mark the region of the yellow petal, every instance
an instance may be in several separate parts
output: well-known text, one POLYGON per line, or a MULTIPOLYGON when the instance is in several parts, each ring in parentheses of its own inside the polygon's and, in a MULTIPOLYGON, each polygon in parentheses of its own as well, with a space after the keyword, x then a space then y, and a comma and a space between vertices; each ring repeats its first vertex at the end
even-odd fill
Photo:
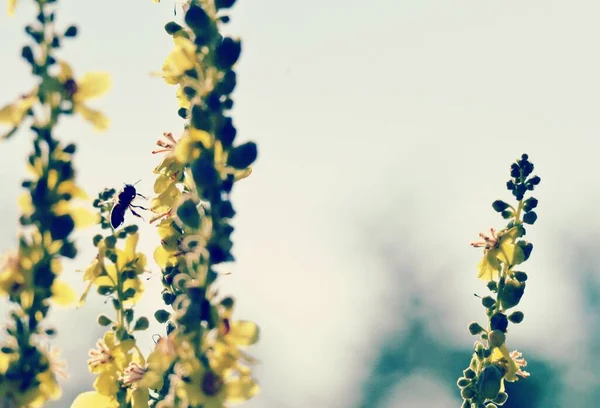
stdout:
POLYGON ((16 7, 16 0, 8 0, 8 15, 10 16, 14 15, 16 7))
POLYGON ((107 396, 102 395, 95 391, 88 391, 90 392, 85 392, 77 396, 73 402, 70 408, 108 408, 117 407, 118 405, 115 400, 107 396))
POLYGON ((154 257, 155 261, 160 267, 164 268, 167 266, 172 266, 177 264, 177 257, 173 256, 173 252, 167 252, 165 248, 161 245, 155 249, 154 253, 154 257))
POLYGON ((191 104, 190 101, 183 91, 181 86, 177 89, 176 93, 176 97, 178 101, 180 107, 185 109, 189 109, 191 104))
POLYGON ((110 120, 101 112, 90 108, 86 106, 81 103, 77 103, 75 106, 75 111, 80 114, 88 121, 93 124, 95 129, 99 131, 103 131, 107 130, 110 124, 110 120))
POLYGON ((499 278, 499 274, 500 264, 497 259, 495 251, 488 251, 481 260, 478 265, 478 278, 486 281, 490 281, 499 278))
POLYGON ((132 408, 148 408, 149 406, 148 402, 149 396, 149 390, 146 388, 140 388, 138 387, 132 391, 132 408))
POLYGON ((55 280, 52 286, 52 292, 53 294, 52 299, 57 305, 62 306, 68 306, 72 304, 76 301, 76 295, 72 288, 66 283, 62 281, 55 280))
POLYGON ((74 96, 75 101, 82 101, 101 96, 109 90, 111 85, 111 78, 108 73, 100 72, 91 72, 85 74, 77 84, 77 91, 74 96))
POLYGON ((127 257, 128 261, 133 261, 136 257, 136 248, 139 238, 139 233, 136 232, 136 233, 129 235, 126 240, 125 247, 125 253, 127 257))
POLYGON ((0 111, 0 123, 6 123, 15 126, 19 125, 23 121, 24 117, 27 112, 33 105, 37 100, 37 96, 33 95, 19 100, 11 104, 4 106, 0 111))
POLYGON ((164 174, 160 174, 155 181, 154 186, 154 192, 158 194, 159 194, 166 190, 170 185, 174 183, 174 181, 169 176, 164 174))
POLYGON ((246 321, 233 321, 229 332, 226 336, 226 338, 236 344, 245 346, 254 344, 258 341, 259 335, 259 328, 254 322, 246 321))
POLYGON ((239 170, 235 171, 234 176, 234 180, 237 181, 244 179, 251 175, 252 171, 252 168, 250 167, 247 168, 242 170, 239 170))
POLYGON ((100 218, 99 214, 93 212, 85 208, 81 207, 79 208, 71 209, 69 212, 72 217, 77 228, 85 228, 96 224, 100 222, 100 218))
POLYGON ((260 387, 254 381, 251 377, 242 377, 226 383, 225 388, 225 399, 227 403, 235 404, 244 402, 256 395, 260 392, 260 387))
POLYGON ((24 193, 19 196, 18 200, 18 204, 21 209, 23 213, 28 215, 33 213, 34 210, 30 193, 24 193))
POLYGON ((62 82, 64 83, 65 82, 69 79, 73 79, 73 72, 69 64, 65 61, 60 60, 62 61, 57 62, 59 63, 60 70, 58 75, 58 79, 62 82))

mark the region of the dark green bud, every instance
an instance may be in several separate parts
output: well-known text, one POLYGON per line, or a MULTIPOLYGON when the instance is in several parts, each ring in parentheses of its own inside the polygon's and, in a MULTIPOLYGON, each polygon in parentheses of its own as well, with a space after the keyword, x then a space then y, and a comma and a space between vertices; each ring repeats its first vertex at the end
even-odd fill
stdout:
POLYGON ((174 323, 170 321, 168 321, 166 327, 166 332, 168 336, 176 327, 174 323))
POLYGON ((117 253, 113 252, 109 252, 108 254, 107 252, 107 257, 112 261, 110 262, 117 263, 118 257, 117 253))
POLYGON ((56 334, 56 330, 52 328, 49 328, 45 330, 46 335, 51 336, 55 336, 56 334))
POLYGON ((475 335, 480 333, 484 330, 483 329, 479 323, 475 322, 471 322, 473 323, 469 324, 469 333, 472 333, 470 334, 475 335))
POLYGON ((133 288, 130 288, 123 292, 123 296, 125 300, 131 298, 135 296, 136 292, 137 291, 133 288))
POLYGON ((32 48, 29 46, 24 46, 22 49, 21 55, 28 63, 33 64, 34 62, 34 57, 32 48))
POLYGON ((471 380, 468 379, 463 377, 460 377, 457 382, 457 386, 461 388, 463 388, 468 386, 471 384, 471 380))
POLYGON ((517 312, 513 312, 510 316, 509 314, 508 319, 512 322, 517 324, 522 322, 524 318, 524 314, 521 312, 519 311, 515 311, 517 312))
POLYGON ((497 212, 501 212, 505 210, 509 207, 509 204, 501 200, 497 200, 492 203, 492 205, 493 209, 497 212))
POLYGON ((526 212, 523 216, 523 221, 524 223, 533 225, 537 219, 537 214, 533 211, 529 211, 531 212, 526 212))
POLYGON ((138 230, 138 226, 136 225, 130 225, 126 227, 125 228, 124 230, 129 234, 133 234, 137 232, 138 230))
POLYGON ((104 326, 102 327, 107 326, 113 323, 111 319, 104 315, 100 315, 98 318, 98 321, 99 325, 104 326))
POLYGON ((191 121, 190 123, 193 128, 210 132, 211 128, 211 122, 208 113, 199 105, 193 105, 191 109, 191 121))
POLYGON ((508 320, 505 314, 504 314, 500 312, 496 312, 490 319, 490 326, 492 330, 500 330, 498 331, 506 332, 506 330, 508 326, 508 320))
POLYGON ((195 5, 192 5, 188 10, 185 15, 185 22, 190 28, 196 32, 200 32, 209 25, 210 21, 210 17, 206 13, 203 8, 195 5))
POLYGON ((476 375, 475 371, 470 368, 468 368, 462 372, 466 378, 472 379, 476 377, 476 375))
POLYGON ((178 116, 182 118, 183 119, 187 119, 188 117, 188 110, 185 108, 179 108, 177 112, 178 116))
POLYGON ((215 5, 217 9, 218 10, 228 8, 230 8, 235 4, 236 0, 215 0, 215 5))
POLYGON ((477 382, 477 388, 479 396, 488 399, 492 400, 496 398, 500 390, 501 386, 502 373, 500 371, 496 366, 492 365, 487 365, 482 371, 477 382))
POLYGON ((110 286, 100 286, 97 288, 97 292, 102 296, 103 296, 109 295, 115 291, 114 287, 110 286))
POLYGON ((178 206, 176 210, 176 214, 179 220, 185 225, 193 229, 198 229, 201 225, 201 217, 195 202, 191 199, 187 199, 178 206))
POLYGON ((182 29, 182 26, 177 23, 172 21, 172 22, 167 23, 165 26, 165 31, 170 35, 172 35, 176 33, 182 29))
POLYGON ((528 212, 534 209, 538 206, 538 201, 536 198, 532 197, 528 198, 530 199, 525 200, 524 205, 523 207, 524 211, 528 212))
POLYGON ((500 295, 501 304, 504 309, 508 309, 518 305, 522 296, 523 296, 526 284, 512 279, 508 279, 505 284, 500 295))
POLYGON ((228 164, 237 169, 244 169, 250 166, 257 158, 258 153, 256 144, 253 142, 247 142, 232 149, 228 158, 228 164))
POLYGON ((72 143, 71 143, 66 146, 65 146, 63 150, 65 153, 72 154, 76 152, 76 145, 72 143))
POLYGON ((78 33, 78 30, 76 26, 72 25, 73 26, 68 27, 64 34, 65 37, 76 37, 78 33))
POLYGON ((60 254, 65 257, 70 259, 74 259, 75 258, 77 254, 77 250, 75 246, 72 242, 64 242, 60 249, 60 254))
POLYGON ((163 302, 167 305, 171 305, 174 301, 176 297, 176 296, 171 293, 167 292, 164 292, 162 295, 163 302))
POLYGON ((116 242, 117 242, 117 238, 116 237, 111 235, 105 238, 105 244, 107 248, 111 249, 115 248, 116 242))
POLYGON ((535 186, 536 185, 538 185, 541 181, 540 177, 536 176, 534 176, 529 180, 529 184, 530 183, 535 186))
POLYGON ((494 281, 489 281, 487 284, 488 289, 493 292, 496 292, 497 290, 497 283, 494 281))
POLYGON ((50 226, 50 230, 51 236, 53 240, 62 240, 66 239, 73 230, 75 226, 73 218, 68 214, 63 214, 65 215, 53 216, 51 219, 50 226))
POLYGON ((483 353, 483 358, 488 358, 491 354, 491 349, 484 349, 482 355, 483 353))
POLYGON ((215 51, 215 65, 222 70, 228 70, 236 63, 240 56, 241 52, 241 42, 237 40, 227 37, 218 45, 215 51))
POLYGON ((464 399, 469 399, 475 396, 475 392, 472 387, 466 387, 468 388, 463 388, 461 391, 461 397, 464 399))
POLYGON ((523 252, 524 256, 524 261, 528 260, 530 256, 533 249, 533 245, 530 243, 524 241, 520 241, 516 243, 519 245, 523 252))
POLYGON ((482 298, 482 303, 485 308, 491 308, 495 305, 496 301, 491 297, 489 296, 485 296, 487 297, 482 298))
POLYGON ((494 399, 494 402, 499 405, 503 405, 506 402, 508 398, 508 394, 504 392, 499 392, 498 396, 494 399))
POLYGON ((497 406, 493 403, 489 403, 485 405, 485 408, 497 408, 497 406))
POLYGON ((154 314, 155 319, 160 323, 164 323, 169 319, 170 315, 170 313, 165 310, 160 309, 162 310, 157 310, 154 314))
POLYGON ((528 277, 526 273, 521 271, 515 271, 514 274, 515 280, 516 278, 519 282, 523 282, 527 281, 528 277))
POLYGON ((509 219, 514 216, 514 213, 512 211, 506 210, 501 212, 501 216, 505 219, 509 219))
POLYGON ((149 325, 149 322, 147 318, 145 317, 140 317, 136 322, 133 330, 136 331, 142 331, 148 329, 149 325))
POLYGON ((222 300, 221 300, 220 304, 225 308, 228 309, 232 309, 234 305, 234 299, 231 297, 227 297, 222 300))
POLYGON ((127 322, 127 323, 131 323, 133 321, 134 315, 134 310, 132 309, 128 309, 124 311, 125 318, 127 322))

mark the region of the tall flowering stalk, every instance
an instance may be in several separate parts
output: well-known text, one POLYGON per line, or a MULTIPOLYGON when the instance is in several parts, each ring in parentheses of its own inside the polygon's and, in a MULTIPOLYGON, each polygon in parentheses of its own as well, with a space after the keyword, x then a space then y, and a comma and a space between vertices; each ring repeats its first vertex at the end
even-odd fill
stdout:
POLYGON ((231 403, 242 402, 257 394, 259 389, 252 375, 251 365, 255 360, 242 350, 258 341, 259 329, 255 323, 233 319, 233 297, 219 297, 214 287, 220 264, 232 261, 231 220, 235 213, 229 197, 235 182, 251 174, 250 166, 257 157, 256 144, 249 142, 234 146, 236 130, 227 112, 234 105, 230 96, 236 86, 236 75, 233 68, 241 52, 240 40, 221 36, 218 25, 229 20, 223 12, 235 2, 207 0, 184 2, 185 23, 169 22, 165 30, 174 37, 175 48, 165 60, 162 75, 168 84, 178 85, 179 115, 187 120, 181 137, 177 139, 170 133, 165 133, 154 154, 166 153, 156 169, 155 196, 151 204, 161 241, 154 253, 155 260, 162 270, 162 300, 171 310, 158 310, 154 317, 161 323, 167 323, 165 336, 158 339, 155 347, 146 360, 137 347, 134 332, 148 328, 148 321, 142 317, 134 324, 133 306, 143 291, 139 277, 146 267, 146 256, 136 251, 137 228, 132 225, 114 231, 109 222, 109 213, 114 207, 114 190, 103 191, 95 202, 101 213, 101 226, 111 232, 107 236, 99 235, 93 239, 99 253, 84 273, 89 285, 81 300, 93 285, 101 295, 111 298, 116 314, 114 318, 101 315, 98 323, 111 328, 90 353, 89 369, 97 375, 93 391, 78 395, 71 408, 102 408, 149 407, 216 408, 231 403), (125 239, 125 249, 118 249, 118 239, 125 239))
POLYGON ((525 198, 526 193, 533 190, 541 181, 538 176, 531 176, 535 166, 530 162, 527 153, 511 165, 511 178, 507 183, 507 187, 517 201, 515 207, 501 200, 493 201, 492 208, 501 214, 503 218, 508 220, 506 227, 499 231, 491 229, 489 234, 480 234, 481 241, 471 243, 472 247, 483 248, 484 255, 478 266, 478 277, 486 282, 491 295, 481 298, 488 320, 485 328, 475 321, 468 326, 471 334, 480 336, 480 341, 476 341, 472 358, 468 368, 464 370, 463 375, 457 382, 463 399, 462 408, 493 408, 503 405, 509 397, 504 388, 504 381, 513 382, 530 375, 522 369, 528 364, 517 350, 510 352, 506 344, 509 322, 517 324, 522 322, 524 316, 523 312, 510 310, 518 305, 524 293, 527 277, 527 273, 515 269, 530 257, 534 245, 521 238, 526 235, 525 224, 534 224, 538 217, 534 210, 538 204, 538 200, 533 197, 525 198))
POLYGON ((155 153, 165 153, 164 158, 154 171, 158 174, 154 187, 157 195, 151 203, 162 244, 153 252, 156 262, 162 269, 163 301, 172 311, 160 310, 154 315, 158 321, 167 324, 167 336, 160 339, 148 359, 148 371, 142 382, 156 393, 155 407, 220 407, 227 403, 242 402, 258 393, 259 388, 252 376, 251 366, 254 360, 242 350, 258 341, 259 331, 257 324, 233 319, 234 298, 219 296, 214 286, 221 264, 232 261, 231 220, 236 215, 229 196, 236 182, 252 173, 250 167, 257 157, 257 146, 251 142, 235 144, 236 129, 228 112, 233 106, 231 95, 236 85, 236 74, 233 69, 240 56, 241 46, 240 40, 224 36, 219 31, 220 24, 230 21, 225 11, 235 3, 231 0, 193 0, 184 3, 184 23, 169 22, 164 29, 173 36, 175 48, 165 60, 162 75, 167 83, 178 86, 179 115, 187 120, 180 138, 166 132, 155 153))
MULTIPOLYGON (((62 271, 61 257, 75 258, 77 251, 70 234, 76 228, 95 223, 95 215, 83 207, 76 207, 76 199, 86 199, 85 193, 76 185, 72 161, 76 148, 74 144, 63 144, 55 138, 55 128, 62 116, 79 113, 100 129, 106 128, 108 121, 103 114, 88 107, 84 102, 103 93, 109 88, 109 76, 103 73, 90 73, 76 81, 69 63, 57 60, 56 55, 64 40, 77 35, 77 27, 71 26, 62 32, 55 25, 57 1, 36 0, 37 12, 36 21, 24 29, 34 42, 23 47, 21 55, 29 65, 36 80, 34 88, 10 104, 0 108, 0 125, 9 125, 1 137, 5 139, 14 135, 21 126, 28 125, 33 132, 33 150, 27 159, 31 176, 21 184, 26 191, 18 200, 22 210, 17 249, 5 255, 0 263, 0 293, 9 297, 11 308, 7 330, 7 337, 0 350, 0 407, 40 407, 49 400, 56 399, 62 394, 56 377, 64 374, 64 365, 58 358, 58 351, 49 349, 48 340, 55 332, 44 320, 53 304, 68 305, 75 301, 75 295, 71 288, 59 278, 62 271)), ((15 12, 16 1, 9 1, 9 13, 15 12)))
POLYGON ((115 189, 103 191, 94 202, 94 206, 100 210, 100 226, 109 232, 105 235, 99 234, 93 237, 93 243, 98 249, 97 256, 86 269, 83 277, 88 285, 80 300, 82 305, 93 285, 99 294, 108 298, 114 310, 114 317, 100 315, 98 319, 99 325, 110 328, 89 353, 88 369, 97 376, 93 385, 95 390, 80 394, 72 404, 72 408, 93 408, 148 407, 149 391, 147 387, 138 387, 137 383, 145 372, 145 360, 136 343, 135 332, 146 330, 149 325, 148 319, 144 317, 135 318, 134 306, 139 300, 145 289, 140 276, 146 271, 147 257, 136 249, 139 236, 137 225, 127 225, 115 230, 110 223, 110 212, 115 206, 115 189), (124 246, 120 249, 119 240, 124 240, 124 246))

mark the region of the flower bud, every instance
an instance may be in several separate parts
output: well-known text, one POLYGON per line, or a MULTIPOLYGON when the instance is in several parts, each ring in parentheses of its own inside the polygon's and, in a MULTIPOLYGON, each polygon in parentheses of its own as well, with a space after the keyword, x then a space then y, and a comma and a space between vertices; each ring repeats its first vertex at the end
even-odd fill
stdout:
POLYGON ((470 385, 472 381, 464 377, 460 377, 457 382, 457 386, 461 388, 464 388, 470 385))
POLYGON ((525 272, 517 271, 515 271, 514 274, 515 279, 519 281, 519 282, 523 282, 527 281, 528 276, 527 275, 525 272))
POLYGON ((508 318, 510 321, 517 324, 522 322, 524 318, 524 314, 522 312, 518 311, 512 313, 508 318))
POLYGON ((494 400, 495 403, 499 405, 503 405, 507 400, 508 398, 508 394, 504 392, 500 392, 496 398, 494 400))
POLYGON ((508 309, 518 305, 522 296, 523 296, 526 284, 513 279, 508 278, 503 288, 500 296, 500 300, 501 304, 504 309, 508 309))
POLYGON ((466 387, 468 388, 463 388, 461 391, 461 397, 464 399, 468 399, 472 398, 475 394, 475 392, 472 387, 466 387))
POLYGON ((497 212, 501 212, 505 210, 509 207, 509 204, 501 200, 497 200, 492 203, 492 205, 493 209, 497 212))
POLYGON ((494 330, 489 333, 488 339, 489 339, 490 346, 495 347, 500 347, 505 341, 505 335, 502 331, 496 330, 494 330))
POLYGON ((523 221, 524 223, 533 225, 537 219, 537 214, 533 211, 529 211, 531 212, 526 212, 523 217, 523 221))
POLYGON ((482 298, 482 303, 484 307, 488 308, 488 309, 493 307, 494 306, 496 302, 495 301, 492 297, 488 296, 482 298))
POLYGON ((490 319, 490 326, 492 330, 499 330, 505 333, 508 325, 508 320, 505 314, 498 312, 497 311, 490 319))
POLYGON ((471 322, 468 327, 469 331, 472 335, 476 335, 480 333, 484 330, 483 327, 476 322, 471 322))
POLYGON ((484 368, 479 377, 477 382, 477 386, 478 394, 482 397, 488 399, 495 399, 500 391, 502 375, 499 369, 494 365, 489 365, 484 368))
POLYGON ((463 373, 465 377, 471 379, 475 378, 476 375, 475 371, 470 368, 468 368, 464 370, 463 373))

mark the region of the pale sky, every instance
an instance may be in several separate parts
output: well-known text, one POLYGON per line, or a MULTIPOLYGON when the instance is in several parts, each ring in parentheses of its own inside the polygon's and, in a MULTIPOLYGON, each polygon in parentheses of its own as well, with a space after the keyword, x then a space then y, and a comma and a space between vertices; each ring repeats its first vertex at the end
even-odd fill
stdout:
MULTIPOLYGON (((377 254, 382 243, 420 265, 415 280, 428 289, 426 301, 442 311, 444 318, 432 321, 432 329, 457 344, 473 345, 465 327, 472 320, 485 317, 474 294, 486 291, 475 275, 480 252, 467 245, 482 231, 504 225, 490 205, 496 198, 511 199, 504 187, 511 162, 527 151, 543 183, 534 194, 539 200, 539 219, 526 235, 536 248, 524 267, 531 277, 521 307, 527 319, 510 333, 508 346, 545 355, 566 364, 572 372, 590 363, 583 350, 586 326, 571 274, 573 253, 567 243, 586 236, 597 241, 600 168, 597 163, 600 99, 600 59, 597 52, 599 3, 595 1, 515 0, 326 1, 238 0, 229 29, 244 41, 233 113, 240 141, 255 140, 259 147, 259 159, 250 178, 238 184, 233 200, 237 211, 234 253, 238 259, 221 285, 238 299, 237 317, 256 321, 263 328, 261 342, 251 352, 262 361, 256 372, 264 391, 247 408, 350 407, 356 400, 366 364, 387 331, 403 327, 402 300, 407 289, 399 287, 377 254)), ((113 120, 109 133, 97 134, 79 118, 65 118, 60 128, 61 139, 79 143, 75 162, 80 182, 90 194, 140 179, 139 192, 152 195, 153 169, 161 158, 149 154, 162 131, 180 132, 184 123, 176 114, 175 88, 148 74, 159 70, 172 42, 161 27, 173 18, 173 2, 62 0, 58 24, 77 23, 81 36, 65 43, 63 57, 73 65, 76 75, 101 69, 114 76, 111 94, 93 103, 113 120)), ((28 1, 21 0, 14 19, 0 13, 0 105, 33 86, 26 63, 18 57, 25 40, 21 27, 35 17, 28 1)), ((86 368, 87 350, 102 332, 92 319, 102 311, 111 311, 97 296, 83 310, 54 313, 60 333, 55 344, 67 349, 71 375, 92 384, 86 368)), ((0 181, 3 189, 1 250, 15 245, 16 199, 32 136, 24 131, 0 147, 0 181)), ((446 407, 459 396, 440 389, 434 403, 430 400, 432 381, 420 372, 398 388, 388 407, 407 406, 446 407)), ((94 256, 90 231, 81 234, 79 257, 63 275, 81 291, 81 275, 71 271, 84 268, 94 256)), ((156 268, 141 310, 150 316, 159 303, 159 272, 156 268)), ((158 242, 152 226, 142 227, 141 247, 150 255, 158 242)), ((156 324, 140 342, 149 351, 156 324)), ((70 403, 76 388, 66 388, 64 406, 70 403)))

